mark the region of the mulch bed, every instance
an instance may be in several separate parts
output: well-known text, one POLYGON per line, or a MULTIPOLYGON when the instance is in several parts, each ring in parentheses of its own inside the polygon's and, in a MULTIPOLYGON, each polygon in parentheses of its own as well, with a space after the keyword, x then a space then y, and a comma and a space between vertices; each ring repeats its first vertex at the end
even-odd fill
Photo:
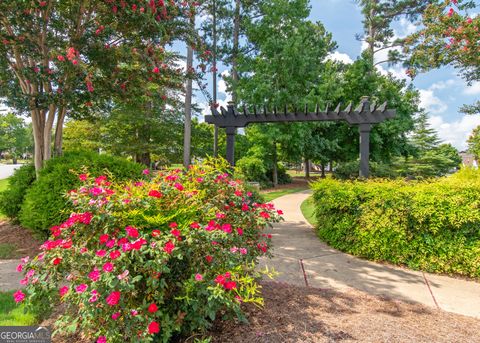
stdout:
POLYGON ((9 258, 18 258, 26 256, 34 257, 40 252, 39 248, 42 243, 40 240, 36 239, 32 233, 26 229, 12 223, 6 220, 0 220, 0 244, 11 244, 15 246, 15 250, 9 258))
MULTIPOLYGON (((340 292, 333 290, 299 287, 273 282, 262 282, 265 305, 262 309, 253 305, 244 306, 249 323, 217 320, 212 328, 204 337, 210 336, 213 343, 280 343, 363 342, 414 342, 459 343, 480 341, 480 319, 473 318, 428 308, 423 305, 374 296, 358 291, 340 292)), ((71 342, 86 343, 90 341, 76 337, 55 337, 52 343, 64 343, 71 342)), ((203 336, 194 336, 179 342, 190 343, 203 336)), ((53 323, 49 321, 42 325, 53 323)))
POLYGON ((291 286, 273 282, 263 282, 263 295, 265 299, 265 305, 263 309, 248 305, 246 309, 250 324, 217 321, 210 333, 214 342, 260 342, 264 343, 271 342, 378 342, 480 342, 480 319, 473 318, 428 308, 422 305, 373 296, 359 291, 340 292, 329 290, 291 286))

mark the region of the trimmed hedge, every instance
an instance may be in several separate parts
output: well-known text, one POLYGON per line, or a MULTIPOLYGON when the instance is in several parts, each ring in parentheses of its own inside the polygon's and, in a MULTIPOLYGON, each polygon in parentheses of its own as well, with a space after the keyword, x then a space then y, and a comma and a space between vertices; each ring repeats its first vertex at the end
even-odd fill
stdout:
POLYGON ((25 165, 15 170, 14 174, 9 179, 9 188, 0 193, 0 212, 4 213, 6 216, 15 221, 17 218, 24 200, 26 192, 31 186, 35 180, 35 169, 33 165, 25 165))
POLYGON ((145 166, 129 161, 125 159, 104 154, 100 155, 92 152, 71 152, 59 157, 49 160, 41 171, 39 177, 26 192, 24 200, 19 215, 19 220, 22 226, 44 234, 48 234, 48 228, 67 219, 72 211, 72 206, 66 201, 65 196, 66 192, 76 188, 81 184, 78 175, 83 172, 87 172, 92 175, 99 175, 107 173, 111 179, 119 181, 128 180, 137 175, 140 175, 145 166))
POLYGON ((376 180, 343 182, 329 179, 319 181, 313 184, 315 208, 317 223, 322 223, 317 230, 320 238, 337 249, 376 261, 385 261, 429 272, 455 274, 476 278, 480 277, 480 171, 464 170, 452 176, 434 181, 417 182, 376 180))

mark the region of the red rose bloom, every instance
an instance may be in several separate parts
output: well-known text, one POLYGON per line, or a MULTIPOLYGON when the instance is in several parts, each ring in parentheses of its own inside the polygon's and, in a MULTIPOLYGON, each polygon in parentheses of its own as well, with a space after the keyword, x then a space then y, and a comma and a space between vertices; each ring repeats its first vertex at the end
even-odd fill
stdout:
POLYGON ((148 195, 152 197, 159 198, 161 198, 163 196, 162 193, 157 190, 151 190, 148 195))
POLYGON ((159 323, 155 322, 151 322, 148 327, 148 332, 151 334, 155 334, 159 332, 160 331, 160 327, 159 323))
POLYGON ((154 312, 158 311, 158 308, 156 304, 155 303, 151 303, 153 304, 150 304, 148 308, 148 312, 152 313, 156 313, 154 312))

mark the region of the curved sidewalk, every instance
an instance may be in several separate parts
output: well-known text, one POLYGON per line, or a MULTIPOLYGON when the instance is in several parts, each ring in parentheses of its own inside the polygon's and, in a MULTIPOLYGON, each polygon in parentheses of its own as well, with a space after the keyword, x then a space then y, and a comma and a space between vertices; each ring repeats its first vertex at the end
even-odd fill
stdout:
POLYGON ((311 226, 302 215, 300 208, 301 203, 311 195, 311 191, 303 191, 281 197, 273 201, 277 209, 283 210, 285 221, 274 226, 270 231, 273 237, 274 257, 270 260, 262 260, 260 264, 273 268, 281 274, 276 277, 277 281, 310 287, 323 288, 333 288, 339 290, 357 289, 370 294, 384 296, 395 299, 418 302, 428 306, 447 311, 480 318, 480 283, 468 281, 388 266, 363 260, 341 252, 330 247, 319 240, 311 226))

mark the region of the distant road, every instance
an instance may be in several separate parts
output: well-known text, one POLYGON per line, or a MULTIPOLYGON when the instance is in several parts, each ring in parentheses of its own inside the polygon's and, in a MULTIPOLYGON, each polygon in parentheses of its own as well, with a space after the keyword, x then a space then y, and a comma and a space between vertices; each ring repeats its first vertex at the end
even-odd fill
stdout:
POLYGON ((21 164, 11 164, 7 165, 3 164, 0 164, 0 179, 4 179, 9 177, 14 174, 14 170, 22 166, 21 164))

